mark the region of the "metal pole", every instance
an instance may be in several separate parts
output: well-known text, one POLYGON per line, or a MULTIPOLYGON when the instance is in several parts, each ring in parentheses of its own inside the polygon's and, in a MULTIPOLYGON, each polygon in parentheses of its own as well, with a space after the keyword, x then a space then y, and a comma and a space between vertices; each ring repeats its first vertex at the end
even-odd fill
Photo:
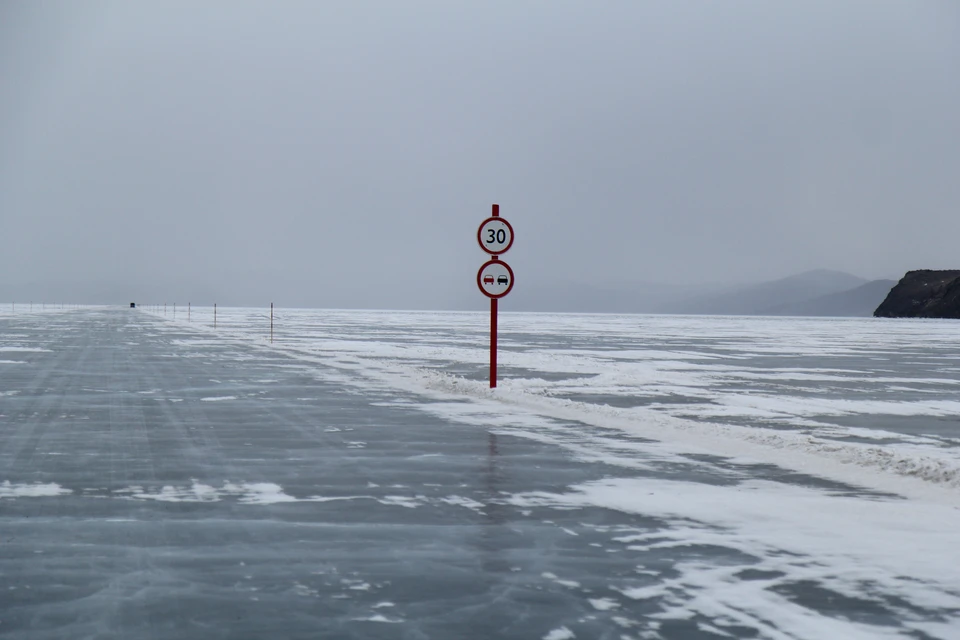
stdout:
POLYGON ((215 302, 214 307, 214 328, 216 328, 217 324, 217 305, 215 302))
POLYGON ((191 304, 192 303, 188 302, 188 321, 190 321, 191 315, 191 304))
POLYGON ((176 303, 173 303, 173 317, 175 320, 176 314, 176 303))
POLYGON ((497 335, 498 313, 498 299, 494 298, 491 301, 491 312, 490 321, 491 325, 490 350, 490 388, 496 388, 497 384, 497 335))
MULTIPOLYGON (((490 327, 490 388, 496 388, 497 384, 497 346, 498 312, 498 298, 491 298, 491 304, 490 327)), ((499 204, 492 204, 492 217, 499 217, 499 204)), ((498 260, 498 256, 494 255, 492 260, 498 260)))
POLYGON ((273 343, 273 335, 274 313, 274 304, 275 303, 271 302, 270 311, 270 342, 273 343))

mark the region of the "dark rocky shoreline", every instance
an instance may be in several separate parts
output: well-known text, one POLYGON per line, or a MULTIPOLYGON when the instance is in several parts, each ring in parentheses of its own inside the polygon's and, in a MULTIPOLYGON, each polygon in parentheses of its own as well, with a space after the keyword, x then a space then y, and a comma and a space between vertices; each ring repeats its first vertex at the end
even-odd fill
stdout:
POLYGON ((886 298, 874 312, 874 317, 891 317, 896 318, 907 317, 930 318, 960 318, 960 270, 915 270, 908 272, 890 291, 886 298))

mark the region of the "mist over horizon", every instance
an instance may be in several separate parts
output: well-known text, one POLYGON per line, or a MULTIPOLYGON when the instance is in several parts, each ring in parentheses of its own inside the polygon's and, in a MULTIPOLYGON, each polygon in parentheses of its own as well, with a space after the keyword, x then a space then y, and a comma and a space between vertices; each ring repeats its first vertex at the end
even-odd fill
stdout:
POLYGON ((474 275, 486 256, 476 245, 476 228, 495 202, 516 230, 516 243, 505 256, 518 280, 503 309, 523 309, 588 292, 581 310, 619 296, 664 294, 664 302, 768 282, 822 269, 852 274, 865 281, 898 280, 907 270, 960 268, 955 249, 960 221, 960 5, 949 2, 902 3, 891 0, 817 0, 792 6, 749 0, 719 4, 555 2, 546 7, 505 1, 455 5, 434 1, 345 5, 102 1, 79 2, 0 3, 0 301, 264 304, 337 308, 484 309, 474 275))

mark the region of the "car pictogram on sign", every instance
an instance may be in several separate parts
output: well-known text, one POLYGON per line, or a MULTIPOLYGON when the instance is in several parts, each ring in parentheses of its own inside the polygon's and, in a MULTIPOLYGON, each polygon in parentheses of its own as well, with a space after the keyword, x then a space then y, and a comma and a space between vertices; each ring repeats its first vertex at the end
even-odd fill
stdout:
POLYGON ((495 299, 503 297, 510 293, 515 284, 515 276, 508 264, 498 258, 495 258, 482 265, 476 276, 477 285, 486 296, 495 299))

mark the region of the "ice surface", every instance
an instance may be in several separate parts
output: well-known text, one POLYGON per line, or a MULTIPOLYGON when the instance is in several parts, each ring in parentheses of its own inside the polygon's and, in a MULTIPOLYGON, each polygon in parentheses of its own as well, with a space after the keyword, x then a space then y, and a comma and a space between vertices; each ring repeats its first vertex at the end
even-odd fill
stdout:
MULTIPOLYGON (((52 324, 16 319, 10 345, 43 348, 3 375, 0 406, 0 493, 6 537, 1 572, 19 578, 0 610, 24 635, 56 620, 77 620, 58 637, 96 637, 72 602, 99 620, 150 620, 155 611, 185 611, 229 625, 240 614, 299 627, 304 638, 328 632, 348 637, 448 636, 467 619, 487 637, 772 638, 955 638, 960 624, 958 444, 960 330, 951 322, 502 314, 501 388, 486 388, 486 314, 319 311, 279 311, 272 346, 265 335, 262 310, 221 309, 217 331, 195 310, 192 321, 163 322, 140 311, 124 315, 119 352, 93 353, 43 337, 73 330, 66 314, 52 324), (104 370, 73 380, 69 373, 96 365, 104 370), (48 392, 66 379, 71 393, 48 392)), ((118 322, 105 313, 87 318, 102 327, 98 340, 118 335, 118 322)))
MULTIPOLYGON (((911 320, 638 316, 502 313, 500 324, 501 387, 492 393, 484 381, 487 353, 486 316, 470 313, 288 310, 276 314, 274 345, 263 344, 262 310, 226 309, 216 335, 278 351, 324 366, 318 377, 357 386, 356 373, 367 378, 367 386, 400 387, 436 398, 457 396, 523 409, 529 422, 537 415, 613 427, 689 449, 694 442, 705 442, 709 450, 763 460, 784 464, 784 452, 809 456, 827 466, 837 462, 960 488, 960 376, 953 364, 960 355, 960 325, 949 321, 911 320)), ((519 426, 516 416, 489 406, 478 422, 519 426)), ((461 419, 471 411, 449 406, 448 418, 461 419)), ((190 327, 213 333, 200 316, 190 327)))
MULTIPOLYGON (((741 467, 767 463, 900 494, 936 504, 868 500, 778 484, 742 483, 734 493, 726 487, 638 480, 589 485, 539 504, 575 506, 598 505, 670 519, 677 527, 654 545, 720 545, 759 557, 757 571, 809 578, 861 599, 871 585, 914 606, 960 611, 960 581, 949 558, 956 557, 953 532, 960 528, 954 511, 943 511, 939 504, 960 506, 960 369, 960 324, 943 321, 882 321, 871 319, 730 318, 501 314, 501 386, 493 391, 486 386, 486 318, 478 314, 385 312, 285 311, 277 323, 273 349, 326 368, 322 378, 370 388, 400 388, 426 398, 419 408, 444 418, 564 447, 585 462, 604 462, 642 471, 663 463, 678 464, 691 453, 722 455, 741 467), (570 433, 571 421, 644 439, 638 450, 613 435, 570 433), (800 566, 781 559, 784 552, 820 559, 800 566)), ((680 598, 662 614, 689 618, 697 612, 737 625, 739 608, 755 624, 767 610, 789 611, 779 628, 796 637, 879 637, 900 632, 826 621, 770 590, 777 579, 744 582, 712 566, 685 565, 685 593, 694 588, 707 592, 703 599, 680 598)), ((256 343, 260 332, 254 312, 233 309, 227 337, 256 343)), ((669 597, 671 586, 628 589, 629 597, 669 597)), ((944 630, 918 624, 913 628, 936 636, 944 630)), ((533 496, 514 498, 518 506, 537 504, 533 496)), ((604 596, 593 601, 612 608, 616 602, 604 596)), ((413 507, 415 500, 396 498, 398 504, 413 507)), ((780 632, 770 626, 764 631, 774 638, 780 632)))

